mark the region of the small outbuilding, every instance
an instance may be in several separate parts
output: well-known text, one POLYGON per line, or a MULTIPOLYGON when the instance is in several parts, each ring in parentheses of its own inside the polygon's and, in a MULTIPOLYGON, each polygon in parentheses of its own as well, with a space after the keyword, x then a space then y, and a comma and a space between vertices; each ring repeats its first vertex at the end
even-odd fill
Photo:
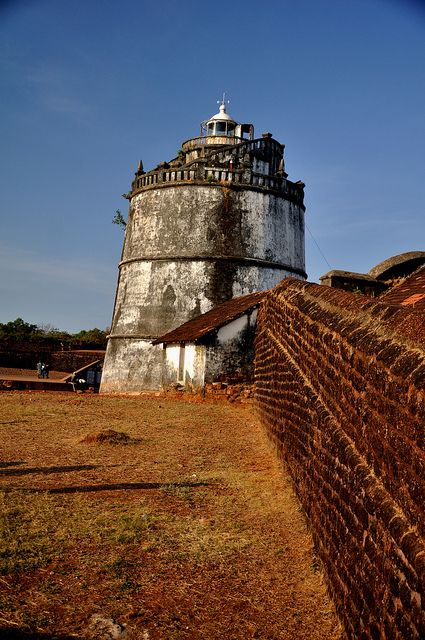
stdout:
POLYGON ((163 344, 162 385, 164 389, 179 387, 189 391, 199 392, 208 383, 234 378, 246 382, 252 381, 254 365, 254 340, 257 312, 266 292, 262 291, 229 300, 219 305, 208 312, 196 317, 170 332, 156 339, 153 344, 163 344))
POLYGON ((425 264, 425 252, 421 251, 412 251, 393 256, 383 261, 371 269, 367 274, 351 272, 340 270, 331 270, 319 278, 322 285, 338 288, 352 292, 361 293, 373 297, 379 297, 399 284, 409 277, 418 269, 425 264))

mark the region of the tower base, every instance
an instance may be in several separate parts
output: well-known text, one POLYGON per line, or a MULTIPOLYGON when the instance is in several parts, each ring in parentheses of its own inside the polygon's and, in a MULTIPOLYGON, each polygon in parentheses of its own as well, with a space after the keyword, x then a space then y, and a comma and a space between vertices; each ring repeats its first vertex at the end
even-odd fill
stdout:
POLYGON ((117 338, 109 339, 100 389, 100 393, 131 393, 143 391, 157 391, 161 389, 163 352, 162 345, 152 345, 150 340, 131 338, 117 338))

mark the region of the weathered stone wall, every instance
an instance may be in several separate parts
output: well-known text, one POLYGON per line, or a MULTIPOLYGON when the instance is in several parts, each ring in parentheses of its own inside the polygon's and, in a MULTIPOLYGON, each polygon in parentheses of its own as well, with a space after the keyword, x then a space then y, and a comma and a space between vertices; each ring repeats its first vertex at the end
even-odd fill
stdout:
POLYGON ((188 184, 147 190, 134 196, 127 226, 116 305, 111 334, 127 333, 146 338, 159 336, 230 298, 273 287, 286 275, 291 275, 291 268, 304 271, 304 213, 300 207, 271 193, 213 185, 193 185, 188 184), (286 264, 288 269, 280 269, 272 263, 286 264), (263 265, 257 261, 272 262, 263 265))
POLYGON ((254 189, 243 186, 217 184, 188 183, 177 185, 169 185, 146 190, 133 197, 123 255, 123 260, 145 257, 208 256, 242 256, 284 262, 295 269, 304 270, 304 213, 302 208, 265 189, 254 189))
POLYGON ((163 355, 161 345, 152 345, 150 340, 144 340, 119 338, 109 340, 102 376, 101 391, 105 393, 116 392, 135 393, 144 389, 150 390, 161 389, 161 384, 163 355))
POLYGON ((105 350, 75 350, 73 351, 56 351, 51 354, 50 363, 51 369, 71 373, 80 369, 88 365, 97 360, 103 360, 105 355, 105 350))
POLYGON ((121 285, 118 290, 112 331, 114 335, 125 335, 148 339, 153 339, 168 332, 189 320, 207 311, 225 300, 275 286, 286 274, 278 270, 236 265, 223 262, 199 260, 176 262, 170 261, 156 262, 133 262, 122 267, 120 277, 121 285), (213 305, 214 294, 217 301, 213 305))
POLYGON ((206 345, 205 383, 209 383, 226 379, 239 374, 244 381, 252 381, 254 365, 254 344, 257 309, 252 312, 247 313, 228 324, 220 328, 216 335, 210 336, 210 340, 206 345))
POLYGON ((262 419, 279 453, 287 463, 303 506, 310 521, 315 542, 328 576, 330 588, 350 639, 425 639, 425 616, 423 607, 425 593, 425 319, 418 314, 346 292, 288 279, 266 297, 258 316, 256 348, 256 401, 262 419))
POLYGON ((148 356, 148 341, 160 336, 228 299, 273 287, 286 275, 304 276, 304 208, 267 189, 235 185, 196 183, 185 182, 149 188, 133 195, 128 219, 111 331, 113 338, 109 340, 102 382, 101 391, 122 390, 160 389, 162 361, 154 355, 148 356), (136 368, 136 346, 144 341, 143 357, 136 368))

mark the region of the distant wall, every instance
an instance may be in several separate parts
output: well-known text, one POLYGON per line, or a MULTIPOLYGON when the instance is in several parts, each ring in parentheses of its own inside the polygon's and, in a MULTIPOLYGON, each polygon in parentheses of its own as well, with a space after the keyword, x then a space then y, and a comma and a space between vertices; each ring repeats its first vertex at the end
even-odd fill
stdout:
POLYGON ((0 346, 0 367, 15 368, 36 369, 36 364, 40 359, 50 366, 51 369, 70 373, 96 360, 104 357, 105 351, 101 350, 72 350, 56 351, 57 346, 43 343, 23 343, 3 342, 0 346))
POLYGON ((0 367, 23 368, 32 369, 36 369, 36 364, 41 357, 47 362, 50 358, 53 348, 50 344, 19 343, 4 341, 0 343, 0 367))
POLYGON ((392 307, 355 294, 289 279, 274 289, 263 302, 258 318, 256 348, 256 402, 263 422, 279 453, 286 461, 300 499, 309 519, 317 548, 327 573, 330 589, 350 639, 414 639, 425 638, 425 457, 425 318, 399 307, 392 307))
POLYGON ((53 352, 50 359, 50 365, 51 369, 59 371, 70 372, 70 373, 78 370, 83 367, 84 367, 97 360, 103 360, 105 354, 105 350, 77 350, 73 351, 53 352))

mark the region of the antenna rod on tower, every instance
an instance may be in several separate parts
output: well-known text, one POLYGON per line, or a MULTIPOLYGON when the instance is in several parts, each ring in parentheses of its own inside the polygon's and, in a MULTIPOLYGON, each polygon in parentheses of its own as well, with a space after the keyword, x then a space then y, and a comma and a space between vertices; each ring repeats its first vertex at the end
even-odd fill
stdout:
MULTIPOLYGON (((223 94, 222 99, 217 101, 217 105, 218 103, 221 107, 222 106, 226 107, 226 100, 225 98, 226 94, 224 91, 223 94)), ((231 103, 230 102, 230 100, 227 100, 227 104, 231 103)))

